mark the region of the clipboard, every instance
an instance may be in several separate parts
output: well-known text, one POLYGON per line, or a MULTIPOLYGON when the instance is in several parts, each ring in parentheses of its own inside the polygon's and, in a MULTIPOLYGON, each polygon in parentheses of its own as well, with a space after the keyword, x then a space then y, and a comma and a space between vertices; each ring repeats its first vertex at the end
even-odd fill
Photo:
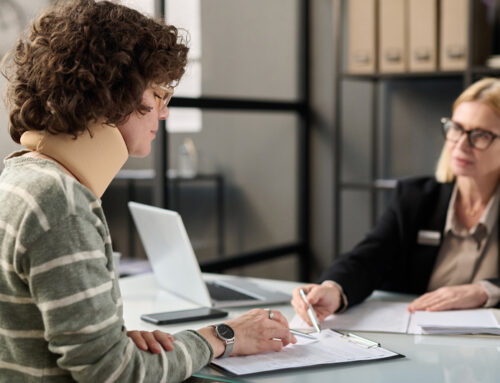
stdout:
POLYGON ((340 365, 355 363, 368 362, 404 358, 404 355, 386 349, 376 342, 353 334, 346 334, 331 329, 327 329, 315 335, 316 340, 301 339, 296 345, 289 345, 280 352, 270 352, 256 355, 232 357, 212 360, 211 366, 222 370, 227 374, 234 376, 251 375, 276 371, 340 365))

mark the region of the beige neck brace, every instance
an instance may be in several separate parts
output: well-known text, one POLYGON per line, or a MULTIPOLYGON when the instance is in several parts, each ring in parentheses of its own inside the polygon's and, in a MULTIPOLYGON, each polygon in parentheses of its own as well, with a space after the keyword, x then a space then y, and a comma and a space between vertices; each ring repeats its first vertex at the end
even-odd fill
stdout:
POLYGON ((128 158, 128 150, 121 134, 116 127, 100 123, 89 126, 89 130, 81 134, 75 140, 73 135, 65 134, 54 135, 43 131, 30 130, 25 132, 21 137, 21 144, 29 150, 36 151, 54 159, 68 169, 81 183, 92 191, 99 199, 128 158))

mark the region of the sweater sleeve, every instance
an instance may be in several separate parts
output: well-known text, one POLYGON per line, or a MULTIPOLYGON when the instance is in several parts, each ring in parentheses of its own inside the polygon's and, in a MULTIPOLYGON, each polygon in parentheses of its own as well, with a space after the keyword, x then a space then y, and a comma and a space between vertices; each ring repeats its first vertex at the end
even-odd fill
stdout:
POLYGON ((122 302, 110 255, 106 255, 105 240, 94 225, 78 216, 73 215, 64 219, 36 240, 25 254, 24 266, 33 300, 40 312, 44 327, 44 337, 51 353, 56 354, 58 367, 70 372, 75 380, 81 382, 177 382, 185 379, 208 363, 214 355, 210 345, 201 335, 193 331, 185 331, 175 335, 174 350, 167 352, 163 350, 161 354, 154 354, 140 350, 126 334, 122 316, 122 302))

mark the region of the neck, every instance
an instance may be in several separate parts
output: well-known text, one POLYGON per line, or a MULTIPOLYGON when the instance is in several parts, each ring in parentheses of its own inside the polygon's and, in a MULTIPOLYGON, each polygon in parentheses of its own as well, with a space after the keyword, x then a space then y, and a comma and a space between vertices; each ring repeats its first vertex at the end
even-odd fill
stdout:
POLYGON ((478 180, 467 177, 457 177, 457 183, 458 193, 455 205, 456 213, 463 224, 468 228, 472 227, 478 221, 485 209, 497 186, 498 180, 478 180))
POLYGON ((473 179, 469 177, 457 177, 457 184, 459 195, 463 202, 468 204, 469 206, 473 206, 475 204, 481 204, 486 205, 495 191, 498 183, 498 179, 485 179, 481 180, 473 179))
POLYGON ((33 130, 25 132, 21 138, 21 144, 31 151, 38 152, 53 160, 70 173, 81 183, 93 192, 99 199, 115 176, 128 158, 128 152, 124 140, 116 127, 101 123, 91 125, 75 139, 71 134, 51 134, 45 131, 37 131, 33 130))

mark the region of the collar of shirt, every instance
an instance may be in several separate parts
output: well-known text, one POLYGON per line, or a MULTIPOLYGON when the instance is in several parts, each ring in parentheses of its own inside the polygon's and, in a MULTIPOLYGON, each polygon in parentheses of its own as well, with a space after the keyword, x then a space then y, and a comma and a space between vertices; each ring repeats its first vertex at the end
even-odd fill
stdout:
POLYGON ((475 238, 478 242, 478 246, 483 239, 488 237, 491 232, 498 217, 500 197, 500 183, 497 187, 494 193, 490 199, 486 208, 477 224, 469 230, 463 227, 455 213, 455 204, 458 192, 457 184, 455 183, 454 187, 448 208, 444 233, 451 233, 456 236, 462 237, 466 237, 470 236, 475 238))

